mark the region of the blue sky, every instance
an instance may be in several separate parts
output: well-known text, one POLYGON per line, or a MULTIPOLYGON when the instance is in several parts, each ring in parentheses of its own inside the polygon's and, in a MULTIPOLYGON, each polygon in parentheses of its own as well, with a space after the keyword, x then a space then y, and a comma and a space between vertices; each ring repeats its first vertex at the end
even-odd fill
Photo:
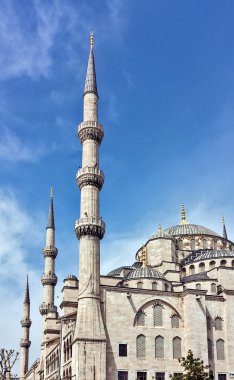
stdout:
POLYGON ((99 94, 99 118, 106 132, 100 151, 100 165, 106 177, 101 196, 101 214, 107 225, 106 234, 102 244, 102 272, 106 273, 117 266, 131 263, 138 247, 156 230, 159 223, 164 227, 178 224, 180 220, 180 203, 185 202, 188 222, 204 225, 221 233, 221 215, 225 216, 229 237, 234 239, 233 205, 233 185, 234 55, 233 51, 234 29, 234 4, 232 0, 221 2, 217 0, 149 0, 144 2, 139 0, 65 1, 59 0, 33 1, 0 0, 0 176, 0 295, 3 302, 0 325, 4 327, 0 334, 0 345, 18 349, 20 334, 21 304, 26 273, 30 275, 32 307, 31 361, 39 355, 40 317, 38 312, 42 291, 40 280, 44 264, 41 252, 44 241, 50 186, 54 187, 55 198, 56 242, 59 252, 56 262, 56 271, 60 281, 57 287, 57 305, 61 300, 60 291, 63 279, 68 273, 78 274, 78 245, 74 232, 74 222, 79 216, 79 190, 75 181, 75 174, 81 163, 81 147, 76 133, 77 124, 82 121, 82 95, 89 49, 89 32, 93 28, 95 36, 95 56, 99 94), (12 332, 10 337, 5 324, 12 332))

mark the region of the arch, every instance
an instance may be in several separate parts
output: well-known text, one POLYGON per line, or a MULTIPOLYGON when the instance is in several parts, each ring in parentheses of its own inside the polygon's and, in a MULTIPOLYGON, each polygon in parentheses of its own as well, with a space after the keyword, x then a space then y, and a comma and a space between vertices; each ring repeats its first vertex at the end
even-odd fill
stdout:
POLYGON ((227 263, 227 261, 223 259, 223 260, 220 261, 220 266, 226 267, 227 263))
POLYGON ((171 327, 174 328, 179 328, 179 319, 178 315, 173 315, 171 318, 171 327))
POLYGON ((186 275, 186 269, 184 266, 181 270, 181 277, 185 277, 186 275))
POLYGON ((154 304, 153 315, 154 326, 162 326, 163 324, 163 310, 162 305, 156 304, 155 306, 154 304))
POLYGON ((169 290, 169 285, 166 283, 164 283, 164 290, 167 291, 169 290))
POLYGON ((152 290, 157 290, 157 282, 152 282, 152 290))
POLYGON ((217 288, 215 283, 212 283, 211 286, 211 293, 212 293, 216 294, 217 292, 217 288))
POLYGON ((232 260, 231 265, 234 270, 234 260, 232 260))
POLYGON ((190 265, 189 268, 189 273, 190 275, 195 274, 195 266, 194 265, 190 265))
POLYGON ((137 336, 136 341, 136 348, 137 358, 145 358, 146 356, 146 339, 145 335, 141 334, 137 336))
POLYGON ((203 262, 202 261, 199 265, 199 272, 204 272, 205 270, 205 263, 203 262))
POLYGON ((164 358, 164 338, 160 335, 155 338, 155 358, 164 358))
POLYGON ((137 283, 137 287, 138 289, 142 289, 143 288, 143 284, 142 281, 138 281, 137 283))
POLYGON ((210 260, 209 267, 210 271, 211 270, 215 268, 216 264, 216 263, 213 259, 211 262, 210 260))
POLYGON ((174 337, 173 340, 173 359, 178 359, 182 356, 181 353, 181 338, 179 337, 174 337))
POLYGON ((196 284, 196 289, 199 290, 201 290, 201 284, 199 283, 196 284))
POLYGON ((215 330, 223 331, 222 330, 222 326, 223 322, 222 324, 222 318, 220 317, 216 317, 215 320, 215 330))
POLYGON ((217 356, 217 360, 225 360, 224 344, 224 340, 220 339, 218 339, 216 343, 217 356))
POLYGON ((141 310, 139 311, 138 312, 136 316, 136 322, 137 326, 145 326, 145 313, 141 310))

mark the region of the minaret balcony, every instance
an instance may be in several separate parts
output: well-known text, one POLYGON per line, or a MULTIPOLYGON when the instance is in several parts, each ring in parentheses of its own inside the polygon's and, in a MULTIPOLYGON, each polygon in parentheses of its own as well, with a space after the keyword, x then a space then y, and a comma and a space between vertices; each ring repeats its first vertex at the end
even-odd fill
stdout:
POLYGON ((104 174, 99 168, 93 167, 85 167, 80 169, 79 169, 76 176, 78 186, 79 186, 81 190, 83 186, 91 185, 96 186, 100 191, 102 187, 104 182, 104 174))
POLYGON ((55 286, 57 283, 57 276, 54 274, 49 274, 51 273, 47 274, 43 273, 42 278, 41 276, 41 281, 43 286, 46 285, 51 285, 55 286))
POLYGON ((78 125, 78 136, 81 143, 82 144, 87 139, 96 140, 100 145, 104 135, 104 131, 102 125, 95 121, 84 121, 78 125))
POLYGON ((22 319, 24 320, 20 320, 22 321, 20 322, 22 327, 26 327, 29 328, 30 327, 32 322, 31 321, 30 319, 22 319))
POLYGON ((39 310, 41 315, 44 315, 50 313, 50 312, 57 313, 57 308, 56 306, 52 304, 53 305, 49 304, 45 304, 44 302, 40 305, 39 310))
POLYGON ((43 254, 45 258, 47 257, 51 257, 56 258, 56 257, 58 253, 58 251, 56 247, 52 246, 46 246, 43 250, 43 254))
POLYGON ((81 218, 76 221, 75 226, 75 230, 77 238, 79 239, 84 236, 92 236, 97 237, 101 240, 103 238, 105 231, 105 224, 101 218, 89 217, 85 217, 87 218, 81 218))
POLYGON ((32 342, 27 339, 22 338, 20 341, 20 347, 22 347, 29 348, 31 344, 31 343, 32 342))

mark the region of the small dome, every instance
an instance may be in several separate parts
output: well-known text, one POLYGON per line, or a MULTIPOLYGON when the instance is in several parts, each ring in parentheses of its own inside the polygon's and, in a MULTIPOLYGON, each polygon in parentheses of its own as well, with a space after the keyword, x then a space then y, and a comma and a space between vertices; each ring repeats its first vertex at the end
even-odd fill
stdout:
POLYGON ((167 233, 173 236, 182 235, 207 235, 212 236, 221 237, 219 234, 205 227, 199 225, 191 224, 180 224, 182 225, 178 225, 170 227, 165 230, 167 233))
POLYGON ((161 279, 165 279, 165 278, 162 273, 161 273, 155 269, 150 267, 143 267, 142 265, 142 267, 135 269, 129 273, 126 277, 126 279, 131 280, 129 279, 147 278, 161 279))
POLYGON ((71 274, 67 275, 67 277, 63 280, 76 280, 77 282, 77 277, 74 275, 71 274))
POLYGON ((193 261, 199 261, 214 258, 232 257, 234 257, 234 251, 224 250, 210 250, 208 251, 203 251, 198 255, 197 256, 193 261))
POLYGON ((158 231, 156 233, 151 236, 149 240, 154 239, 162 238, 167 239, 173 239, 173 237, 165 230, 160 226, 162 225, 159 225, 158 231))

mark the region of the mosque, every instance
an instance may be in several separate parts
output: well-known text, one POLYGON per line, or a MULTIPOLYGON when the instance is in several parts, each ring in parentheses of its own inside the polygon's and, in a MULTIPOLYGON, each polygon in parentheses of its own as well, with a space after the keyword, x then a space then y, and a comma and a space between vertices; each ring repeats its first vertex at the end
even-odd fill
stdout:
POLYGON ((181 366, 178 359, 191 349, 196 357, 200 357, 205 364, 209 364, 217 380, 224 380, 234 378, 234 287, 234 242, 228 239, 225 223, 221 234, 199 225, 187 223, 183 204, 181 212, 181 224, 164 229, 160 225, 157 230, 136 253, 131 266, 122 266, 105 275, 100 275, 100 244, 105 232, 105 223, 100 215, 99 204, 99 195, 104 182, 104 174, 99 167, 99 147, 104 136, 104 129, 98 118, 98 93, 94 60, 93 35, 90 36, 90 50, 83 99, 83 120, 78 127, 78 135, 82 148, 82 167, 78 170, 76 178, 80 191, 80 217, 75 224, 75 233, 80 242, 79 255, 79 279, 73 274, 63 279, 62 300, 59 313, 54 302, 54 292, 57 281, 55 270, 55 262, 58 252, 55 242, 55 230, 53 197, 51 193, 45 247, 43 251, 45 267, 41 280, 43 287, 43 298, 39 309, 42 321, 41 341, 38 345, 38 359, 29 367, 30 331, 30 307, 29 286, 27 282, 23 306, 22 331, 20 365, 20 380, 169 380, 170 376, 181 372, 181 366))

